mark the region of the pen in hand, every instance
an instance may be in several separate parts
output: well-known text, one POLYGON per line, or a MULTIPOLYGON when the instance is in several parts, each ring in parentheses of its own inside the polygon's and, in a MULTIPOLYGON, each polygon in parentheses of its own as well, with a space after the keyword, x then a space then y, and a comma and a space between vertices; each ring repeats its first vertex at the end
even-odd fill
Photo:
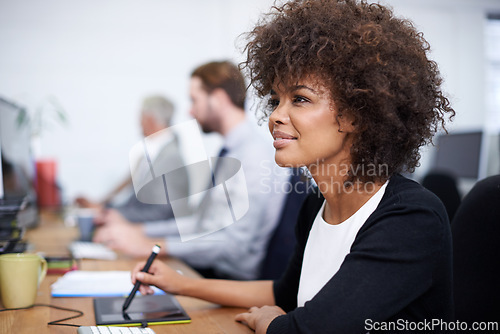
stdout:
MULTIPOLYGON (((122 309, 123 313, 129 306, 138 290, 141 283, 138 279, 136 282, 131 292, 125 301, 123 305, 122 309)), ((141 271, 142 272, 147 272, 149 269, 153 261, 160 251, 160 246, 156 245, 152 248, 152 252, 147 261, 144 267, 141 271)))

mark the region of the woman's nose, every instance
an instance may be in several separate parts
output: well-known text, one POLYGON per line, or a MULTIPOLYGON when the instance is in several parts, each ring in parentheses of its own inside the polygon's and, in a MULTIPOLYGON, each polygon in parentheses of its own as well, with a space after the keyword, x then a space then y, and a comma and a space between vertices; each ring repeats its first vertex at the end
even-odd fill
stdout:
POLYGON ((280 104, 273 110, 273 111, 270 116, 269 121, 270 124, 284 124, 288 123, 289 119, 288 109, 286 105, 280 104))

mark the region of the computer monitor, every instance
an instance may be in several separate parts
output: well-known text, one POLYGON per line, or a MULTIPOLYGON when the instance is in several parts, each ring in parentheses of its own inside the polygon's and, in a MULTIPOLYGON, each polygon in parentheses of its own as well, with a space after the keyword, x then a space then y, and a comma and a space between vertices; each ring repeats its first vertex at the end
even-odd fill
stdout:
POLYGON ((456 177, 461 178, 478 179, 480 168, 481 147, 483 136, 483 131, 475 131, 473 132, 468 132, 452 133, 439 136, 436 145, 437 150, 433 167, 435 169, 450 172, 456 177))
POLYGON ((35 169, 34 160, 31 151, 31 136, 29 124, 26 120, 27 115, 25 109, 5 99, 0 97, 0 156, 1 160, 0 171, 0 209, 3 214, 9 211, 18 211, 17 221, 18 225, 28 226, 33 224, 37 221, 36 192, 34 187, 35 169))

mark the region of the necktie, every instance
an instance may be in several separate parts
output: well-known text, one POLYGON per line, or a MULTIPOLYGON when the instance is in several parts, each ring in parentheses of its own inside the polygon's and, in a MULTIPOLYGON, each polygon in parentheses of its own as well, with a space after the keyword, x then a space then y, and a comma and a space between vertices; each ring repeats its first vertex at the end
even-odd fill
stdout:
MULTIPOLYGON (((211 197, 209 193, 207 192, 203 198, 200 204, 198 209, 199 211, 199 217, 197 225, 197 231, 201 231, 201 227, 203 219, 203 218, 211 200, 210 197, 211 197)), ((212 170, 212 173, 211 178, 212 184, 208 184, 206 189, 207 191, 211 189, 213 187, 215 187, 215 176, 218 170, 222 164, 222 159, 218 159, 215 164, 215 166, 212 170)), ((228 150, 225 146, 219 151, 218 158, 222 158, 223 157, 227 154, 228 150)))
MULTIPOLYGON (((215 167, 214 169, 213 167, 212 180, 212 185, 215 186, 215 175, 217 174, 217 170, 219 169, 221 165, 222 159, 217 159, 217 161, 215 167)), ((219 151, 218 158, 222 158, 223 157, 227 154, 228 150, 226 147, 224 147, 219 151)))

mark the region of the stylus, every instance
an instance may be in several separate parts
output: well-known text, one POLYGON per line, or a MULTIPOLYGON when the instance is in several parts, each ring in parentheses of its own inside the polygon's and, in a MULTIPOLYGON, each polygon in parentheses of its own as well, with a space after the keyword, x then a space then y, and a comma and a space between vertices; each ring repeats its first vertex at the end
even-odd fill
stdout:
MULTIPOLYGON (((123 313, 129 306, 138 290, 141 283, 138 279, 136 282, 131 292, 125 301, 123 305, 122 309, 123 313)), ((153 261, 160 251, 160 246, 156 245, 152 248, 152 252, 147 261, 144 267, 141 271, 146 273, 149 269, 153 261)))

